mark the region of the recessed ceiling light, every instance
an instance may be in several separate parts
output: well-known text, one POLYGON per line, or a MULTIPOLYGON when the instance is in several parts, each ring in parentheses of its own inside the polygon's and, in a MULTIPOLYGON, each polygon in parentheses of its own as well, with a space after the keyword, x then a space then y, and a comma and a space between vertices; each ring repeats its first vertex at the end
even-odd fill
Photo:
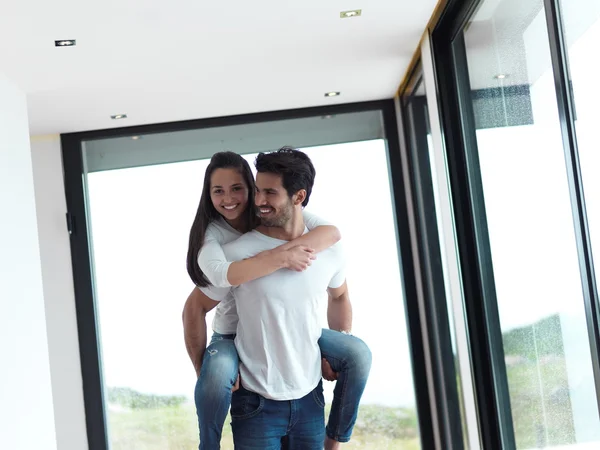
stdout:
POLYGON ((324 94, 326 98, 327 97, 335 97, 340 95, 340 92, 328 92, 324 94))
POLYGON ((356 10, 342 11, 340 14, 340 18, 348 18, 357 17, 362 15, 362 10, 360 9, 358 9, 356 10))
POLYGON ((141 136, 132 136, 131 139, 133 140, 137 140, 141 139, 141 136))
POLYGON ((76 44, 76 40, 72 39, 73 40, 55 40, 55 46, 58 47, 62 47, 75 46, 76 44))
POLYGON ((127 114, 118 114, 116 115, 111 115, 111 119, 116 120, 123 119, 127 118, 127 114))
POLYGON ((508 76, 508 74, 499 74, 494 76, 495 79, 500 79, 498 80, 506 79, 508 76))

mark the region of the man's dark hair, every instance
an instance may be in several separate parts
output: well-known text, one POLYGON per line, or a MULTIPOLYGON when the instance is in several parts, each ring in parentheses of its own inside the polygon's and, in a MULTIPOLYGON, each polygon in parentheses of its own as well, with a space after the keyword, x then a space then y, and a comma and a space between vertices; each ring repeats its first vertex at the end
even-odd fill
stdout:
POLYGON ((316 173, 315 169, 309 157, 304 153, 291 147, 287 146, 274 152, 268 153, 259 153, 256 159, 255 164, 257 172, 266 173, 271 173, 282 176, 282 184, 286 190, 290 198, 303 188, 306 192, 306 197, 302 204, 303 207, 307 205, 310 197, 313 186, 316 173))

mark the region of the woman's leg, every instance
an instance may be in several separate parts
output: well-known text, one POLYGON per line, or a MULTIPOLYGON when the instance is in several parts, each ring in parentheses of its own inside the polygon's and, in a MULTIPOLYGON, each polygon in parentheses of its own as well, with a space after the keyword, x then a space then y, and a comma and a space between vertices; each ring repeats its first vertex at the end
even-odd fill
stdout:
POLYGON ((195 400, 199 424, 200 443, 199 450, 219 450, 223 425, 230 407, 232 394, 232 388, 238 376, 239 358, 234 343, 234 335, 223 335, 214 333, 210 344, 207 348, 204 355, 200 373, 195 389, 195 400))
POLYGON ((338 442, 349 442, 357 417, 359 405, 370 371, 372 358, 369 348, 363 341, 356 337, 327 329, 323 329, 319 344, 322 356, 327 359, 333 370, 339 374, 334 391, 334 397, 326 430, 327 437, 338 442))

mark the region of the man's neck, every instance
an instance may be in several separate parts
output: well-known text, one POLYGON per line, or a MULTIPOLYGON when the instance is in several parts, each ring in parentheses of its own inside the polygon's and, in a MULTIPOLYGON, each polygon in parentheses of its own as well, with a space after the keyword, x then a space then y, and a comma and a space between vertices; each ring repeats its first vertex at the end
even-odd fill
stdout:
POLYGON ((295 212, 291 219, 282 227, 267 227, 261 224, 256 230, 270 237, 281 240, 291 241, 303 235, 305 230, 305 225, 301 210, 295 212))

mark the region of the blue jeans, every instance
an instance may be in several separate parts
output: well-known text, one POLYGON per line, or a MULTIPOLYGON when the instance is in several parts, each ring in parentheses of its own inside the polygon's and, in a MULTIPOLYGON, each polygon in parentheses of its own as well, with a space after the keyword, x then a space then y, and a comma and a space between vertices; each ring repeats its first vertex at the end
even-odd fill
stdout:
POLYGON ((287 439, 286 449, 293 450, 322 450, 325 438, 324 405, 322 382, 320 381, 316 388, 305 396, 297 400, 281 401, 270 400, 243 388, 233 394, 231 409, 233 436, 236 450, 280 450, 283 437, 287 439))
MULTIPOLYGON (((338 372, 333 401, 326 430, 327 436, 339 442, 349 441, 357 418, 359 403, 367 381, 371 366, 371 352, 365 343, 358 338, 324 328, 319 343, 322 355, 330 364, 333 370, 338 372)), ((231 389, 238 375, 239 360, 233 340, 236 335, 221 335, 215 332, 204 356, 200 376, 196 384, 195 399, 199 423, 200 437, 200 450, 219 450, 222 430, 232 398, 231 389)))

